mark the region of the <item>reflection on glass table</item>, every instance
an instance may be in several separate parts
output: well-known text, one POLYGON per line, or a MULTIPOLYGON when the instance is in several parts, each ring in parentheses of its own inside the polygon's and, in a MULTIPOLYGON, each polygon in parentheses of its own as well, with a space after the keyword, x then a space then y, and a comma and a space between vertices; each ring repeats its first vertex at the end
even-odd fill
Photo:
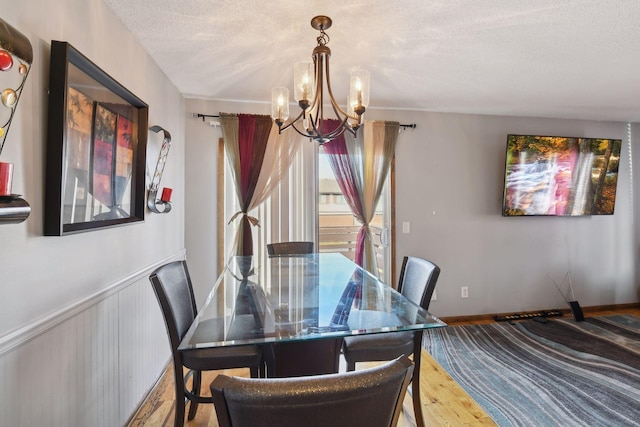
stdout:
POLYGON ((180 345, 179 350, 198 348, 305 341, 342 337, 351 335, 427 329, 446 326, 443 322, 430 314, 387 285, 377 279, 342 255, 334 253, 324 253, 301 256, 270 258, 267 264, 260 269, 252 265, 252 257, 233 257, 216 282, 203 307, 180 345))

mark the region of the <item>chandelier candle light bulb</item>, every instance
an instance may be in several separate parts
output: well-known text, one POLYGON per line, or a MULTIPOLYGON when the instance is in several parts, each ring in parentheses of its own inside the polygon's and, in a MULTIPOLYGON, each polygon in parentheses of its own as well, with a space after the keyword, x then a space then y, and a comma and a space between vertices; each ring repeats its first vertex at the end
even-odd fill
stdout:
POLYGON ((359 115, 363 114, 365 109, 369 105, 370 75, 369 71, 361 69, 352 71, 350 85, 350 98, 355 100, 354 112, 359 115))
POLYGON ((272 89, 272 118, 278 123, 283 123, 288 119, 289 115, 289 90, 284 87, 277 87, 272 89))
POLYGON ((310 107, 309 101, 313 96, 313 90, 308 90, 315 84, 312 80, 313 72, 313 64, 309 62, 298 62, 294 64, 294 98, 298 103, 301 109, 305 110, 310 107))
POLYGON ((283 104, 283 98, 284 97, 280 96, 278 98, 278 117, 282 122, 283 116, 283 110, 282 112, 283 104))
POLYGON ((308 74, 305 74, 303 78, 302 88, 303 94, 302 99, 308 99, 308 88, 309 78, 308 74))

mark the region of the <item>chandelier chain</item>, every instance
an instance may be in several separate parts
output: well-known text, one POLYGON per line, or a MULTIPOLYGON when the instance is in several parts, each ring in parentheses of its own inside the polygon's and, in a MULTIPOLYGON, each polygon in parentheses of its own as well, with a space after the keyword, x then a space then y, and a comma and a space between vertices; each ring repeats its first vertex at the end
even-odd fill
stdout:
POLYGON ((317 38, 317 42, 318 46, 325 46, 330 40, 329 36, 325 33, 323 29, 321 31, 320 29, 320 34, 317 38))

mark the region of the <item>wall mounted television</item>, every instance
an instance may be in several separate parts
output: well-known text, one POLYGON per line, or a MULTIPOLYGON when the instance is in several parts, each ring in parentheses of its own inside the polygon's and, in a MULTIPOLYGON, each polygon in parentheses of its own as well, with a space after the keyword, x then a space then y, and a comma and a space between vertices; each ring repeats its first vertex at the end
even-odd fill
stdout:
POLYGON ((587 138, 509 134, 507 138, 507 147, 502 216, 559 216, 612 215, 614 211, 621 144, 621 139, 587 138))

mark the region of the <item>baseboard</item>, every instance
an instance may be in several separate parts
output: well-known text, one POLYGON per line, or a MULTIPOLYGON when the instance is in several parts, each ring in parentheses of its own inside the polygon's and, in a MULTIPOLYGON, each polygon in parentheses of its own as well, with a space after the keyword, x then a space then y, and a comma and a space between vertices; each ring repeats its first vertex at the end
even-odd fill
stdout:
MULTIPOLYGON (((456 316, 444 317, 440 317, 441 320, 448 324, 482 322, 484 323, 489 322, 493 322, 496 315, 503 316, 513 314, 513 312, 506 313, 484 314, 476 315, 456 316)), ((616 304, 584 307, 581 307, 585 315, 605 311, 633 309, 640 309, 640 303, 629 303, 627 304, 616 304)), ((571 309, 569 308, 556 309, 566 315, 571 315, 571 309)), ((534 310, 530 311, 524 311, 519 313, 525 314, 538 312, 540 310, 534 310)))
POLYGON ((147 276, 156 268, 168 262, 180 259, 184 259, 187 252, 183 249, 171 255, 139 270, 95 293, 58 310, 35 319, 19 328, 9 332, 0 337, 0 356, 1 356, 22 345, 45 333, 65 321, 77 315, 92 306, 138 281, 147 276))
POLYGON ((167 362, 164 369, 161 372, 159 376, 156 380, 146 392, 143 396, 133 412, 129 417, 127 421, 123 426, 129 426, 137 417, 147 401, 153 393, 163 380, 165 375, 172 375, 169 371, 173 372, 173 356, 167 362))

